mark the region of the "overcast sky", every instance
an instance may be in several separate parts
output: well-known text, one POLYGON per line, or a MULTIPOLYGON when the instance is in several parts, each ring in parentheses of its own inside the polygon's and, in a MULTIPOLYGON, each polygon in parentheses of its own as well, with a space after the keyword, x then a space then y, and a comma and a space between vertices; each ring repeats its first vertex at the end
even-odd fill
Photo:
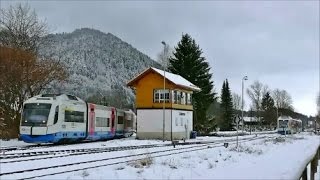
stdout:
MULTIPOLYGON (((251 1, 216 1, 188 2, 178 1, 174 2, 146 1, 123 1, 119 2, 105 1, 91 1, 29 1, 30 6, 35 9, 40 18, 45 18, 53 32, 71 32, 77 28, 85 27, 94 28, 105 32, 109 32, 129 43, 155 60, 162 47, 161 40, 174 47, 180 39, 183 33, 189 33, 196 41, 202 49, 204 55, 212 68, 213 78, 216 92, 220 93, 223 80, 228 78, 231 90, 241 95, 241 78, 246 75, 250 78, 245 83, 245 87, 257 80, 268 85, 270 89, 278 88, 287 90, 292 96, 295 110, 306 115, 316 115, 316 98, 319 88, 319 1, 251 1)), ((1 9, 19 1, 1 1, 1 9)), ((247 109, 249 105, 248 97, 246 97, 247 109)))

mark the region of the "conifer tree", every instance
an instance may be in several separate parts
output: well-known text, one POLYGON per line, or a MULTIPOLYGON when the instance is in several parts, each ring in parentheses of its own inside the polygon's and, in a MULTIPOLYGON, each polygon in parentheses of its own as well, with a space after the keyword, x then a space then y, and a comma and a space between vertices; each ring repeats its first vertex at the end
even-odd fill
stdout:
POLYGON ((265 124, 271 125, 271 126, 276 124, 276 118, 277 120, 276 114, 274 102, 273 98, 271 97, 269 92, 268 92, 263 96, 261 105, 263 112, 263 120, 265 124))
POLYGON ((211 80, 212 74, 209 72, 210 70, 209 64, 206 61, 205 57, 202 56, 202 51, 191 36, 187 34, 183 34, 181 40, 175 48, 173 55, 169 60, 169 64, 168 68, 172 73, 177 74, 183 77, 195 85, 202 89, 200 92, 195 92, 193 95, 194 117, 194 127, 196 131, 208 133, 212 128, 207 128, 212 125, 206 115, 207 110, 210 104, 214 102, 216 93, 213 92, 213 81, 211 80))
POLYGON ((220 103, 222 114, 221 112, 220 125, 220 130, 225 131, 230 130, 232 129, 233 117, 233 106, 231 93, 229 87, 228 80, 226 79, 223 83, 221 94, 221 105, 220 103))

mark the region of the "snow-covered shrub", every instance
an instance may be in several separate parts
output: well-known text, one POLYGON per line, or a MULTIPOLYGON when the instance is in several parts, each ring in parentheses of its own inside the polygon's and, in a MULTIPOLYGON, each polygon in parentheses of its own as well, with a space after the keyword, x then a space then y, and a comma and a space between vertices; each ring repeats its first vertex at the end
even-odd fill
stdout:
POLYGON ((204 160, 208 160, 208 158, 206 154, 201 154, 199 155, 200 159, 204 160))
POLYGON ((293 136, 292 139, 295 140, 301 140, 306 138, 302 137, 293 136))
POLYGON ((287 138, 283 137, 277 137, 275 138, 269 138, 265 140, 264 139, 264 143, 272 142, 274 144, 282 143, 286 142, 287 138))
POLYGON ((154 160, 149 153, 148 155, 147 153, 146 157, 143 158, 129 163, 127 163, 131 166, 136 168, 149 167, 152 163, 153 165, 154 160))
POLYGON ((179 163, 174 159, 168 159, 166 160, 161 163, 161 164, 165 166, 167 165, 172 169, 178 169, 178 165, 179 163))
POLYGON ((211 162, 208 162, 208 169, 212 169, 214 166, 211 162))
POLYGON ((81 175, 83 178, 89 176, 90 174, 85 170, 84 170, 81 175))
POLYGON ((181 157, 184 159, 190 159, 191 156, 189 155, 185 155, 181 157))
POLYGON ((284 142, 287 140, 283 137, 275 137, 277 138, 273 139, 273 143, 275 144, 284 142))
POLYGON ((123 166, 118 166, 120 167, 116 167, 115 170, 122 170, 126 168, 123 166))
POLYGON ((235 146, 231 148, 230 147, 230 151, 244 152, 245 153, 250 154, 254 154, 261 155, 262 154, 262 150, 258 149, 255 149, 251 147, 247 146, 239 145, 238 148, 238 150, 236 146, 235 146))

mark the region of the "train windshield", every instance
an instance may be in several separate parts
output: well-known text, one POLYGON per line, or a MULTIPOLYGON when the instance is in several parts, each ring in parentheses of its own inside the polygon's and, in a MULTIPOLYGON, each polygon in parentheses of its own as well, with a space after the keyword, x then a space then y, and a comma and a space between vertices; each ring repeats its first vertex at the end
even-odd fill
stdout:
POLYGON ((288 126, 288 120, 279 120, 279 127, 284 128, 288 126))
POLYGON ((47 122, 51 107, 51 104, 37 103, 28 103, 30 104, 25 104, 24 107, 22 116, 22 120, 21 125, 24 126, 46 126, 47 122))

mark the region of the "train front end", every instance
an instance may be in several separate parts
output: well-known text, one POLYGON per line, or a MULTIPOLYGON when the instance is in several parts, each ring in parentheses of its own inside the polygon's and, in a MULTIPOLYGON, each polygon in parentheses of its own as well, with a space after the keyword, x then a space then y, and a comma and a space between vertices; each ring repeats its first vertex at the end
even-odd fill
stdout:
POLYGON ((50 97, 42 97, 40 94, 27 100, 23 105, 23 110, 21 118, 20 129, 20 139, 25 142, 30 143, 38 143, 36 144, 45 143, 55 143, 54 130, 52 131, 52 126, 50 130, 53 133, 48 134, 47 132, 50 127, 58 117, 57 116, 56 107, 58 107, 58 102, 54 96, 50 97))

